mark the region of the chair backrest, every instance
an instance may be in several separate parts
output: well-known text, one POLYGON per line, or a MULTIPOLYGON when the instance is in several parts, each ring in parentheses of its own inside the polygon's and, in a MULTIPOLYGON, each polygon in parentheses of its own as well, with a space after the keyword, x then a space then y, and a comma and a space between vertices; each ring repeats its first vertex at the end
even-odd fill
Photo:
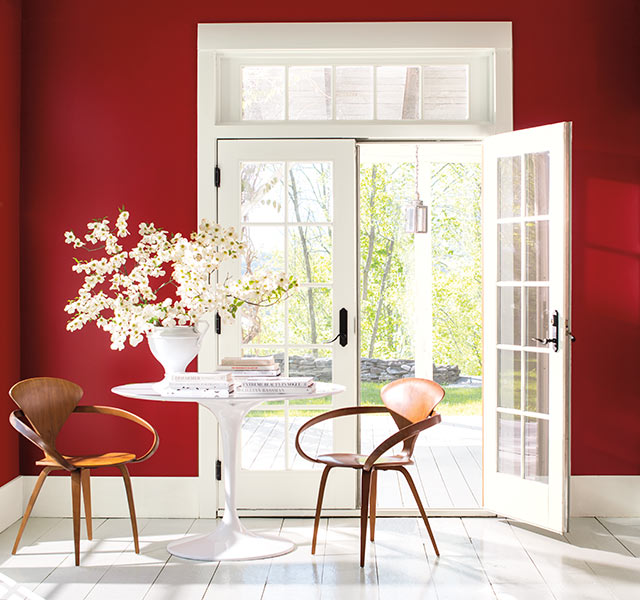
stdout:
MULTIPOLYGON (((429 417, 437 405, 444 397, 446 391, 437 383, 428 379, 416 378, 404 378, 389 383, 381 389, 381 399, 393 418, 399 429, 424 420, 429 417)), ((418 435, 404 441, 403 454, 411 456, 418 435)))
POLYGON ((75 383, 62 379, 47 377, 39 377, 21 381, 17 383, 10 389, 9 394, 14 401, 18 405, 33 428, 34 432, 51 448, 55 448, 55 441, 57 436, 67 419, 77 406, 83 394, 82 388, 75 383))

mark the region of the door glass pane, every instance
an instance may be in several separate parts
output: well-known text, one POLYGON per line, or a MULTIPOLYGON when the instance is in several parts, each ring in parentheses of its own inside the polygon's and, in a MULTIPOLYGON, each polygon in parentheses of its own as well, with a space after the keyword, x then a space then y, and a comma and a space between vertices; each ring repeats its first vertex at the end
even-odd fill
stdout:
POLYGON ((288 222, 330 222, 332 218, 333 205, 332 180, 332 162, 295 162, 289 163, 288 216, 288 222))
MULTIPOLYGON (((296 277, 301 286, 284 301, 270 307, 257 308, 249 305, 244 306, 241 320, 242 352, 244 356, 273 356, 285 376, 312 376, 317 381, 332 381, 332 348, 291 347, 292 344, 322 344, 333 336, 333 307, 331 282, 333 269, 333 163, 329 161, 247 161, 240 164, 242 191, 241 213, 243 234, 249 245, 248 258, 243 260, 242 273, 255 272, 263 268, 285 272, 296 277)), ((320 410, 332 407, 332 397, 318 399, 297 399, 285 398, 264 403, 249 413, 242 426, 242 465, 244 469, 261 470, 310 469, 315 465, 298 457, 294 447, 295 434, 301 425, 320 410)), ((333 426, 329 424, 311 432, 312 452, 330 451, 333 446, 333 426)))
POLYGON ((513 475, 520 476, 521 472, 521 417, 518 415, 506 414, 497 412, 498 458, 498 472, 513 475))
POLYGON ((285 88, 284 81, 286 69, 282 66, 253 66, 242 68, 242 120, 285 120, 285 88))
POLYGON ((526 479, 539 481, 544 483, 548 483, 549 468, 549 424, 548 420, 525 417, 525 471, 524 475, 526 479))
POLYGON ((289 67, 288 91, 289 97, 289 118, 293 120, 326 120, 331 118, 332 94, 332 67, 320 66, 289 67))
MULTIPOLYGON (((294 401, 290 403, 289 434, 289 469, 298 470, 320 470, 324 468, 323 464, 310 462, 302 458, 295 449, 295 438, 301 426, 309 420, 319 414, 331 404, 331 398, 323 398, 312 401, 320 405, 317 410, 297 410, 294 403, 303 401, 294 401)), ((304 450, 311 456, 331 453, 333 449, 333 422, 329 420, 317 424, 305 431, 301 439, 301 444, 304 450)))
POLYGON ((328 283, 332 282, 332 229, 328 226, 298 226, 290 228, 289 243, 289 274, 294 276, 299 282, 328 283))
POLYGON ((526 277, 528 281, 548 281, 549 277, 549 221, 540 221, 538 222, 529 222, 525 224, 526 230, 526 277))
POLYGON ((549 357, 548 353, 543 353, 525 352, 525 359, 527 367, 526 376, 526 410, 539 413, 548 414, 549 408, 549 357))
POLYGON ((525 292, 526 326, 525 345, 540 347, 546 347, 546 345, 534 340, 533 338, 547 338, 550 333, 549 326, 549 287, 526 287, 525 292))
POLYGON ((498 288, 498 343, 509 345, 521 345, 521 287, 502 286, 498 288))
POLYGON ((242 344, 283 344, 285 340, 284 326, 285 324, 284 307, 284 303, 280 303, 273 306, 260 308, 254 306, 248 305, 243 308, 241 320, 242 338, 242 344))
POLYGON ((508 408, 521 409, 521 352, 509 350, 498 350, 498 406, 508 408))
POLYGON ((285 265, 284 251, 285 243, 285 234, 284 227, 276 226, 266 226, 264 227, 254 226, 252 227, 243 227, 243 235, 248 244, 247 250, 242 259, 242 273, 252 273, 262 269, 279 272, 284 271, 285 265))
POLYGON ((519 281, 521 278, 521 224, 498 224, 498 281, 519 281))
POLYGON ((285 217, 284 212, 284 162, 241 162, 241 221, 246 222, 283 222, 285 217))
POLYGON ((526 214, 528 216, 549 215, 549 152, 526 154, 524 158, 525 162, 525 172, 526 214))
POLYGON ((335 70, 336 102, 336 118, 347 120, 373 120, 373 66, 337 66, 335 70))
POLYGON ((419 94, 419 74, 420 68, 416 66, 382 66, 376 68, 376 97, 377 119, 386 120, 396 120, 419 119, 419 94))
POLYGON ((521 156, 515 156, 513 157, 503 157, 498 159, 498 218, 505 218, 521 216, 521 156))
POLYGON ((316 381, 332 382, 332 350, 328 348, 292 348, 288 358, 289 372, 289 376, 313 376, 316 381))
POLYGON ((423 77, 423 119, 444 120, 462 120, 468 118, 469 91, 468 86, 468 65, 429 65, 422 67, 423 77))
POLYGON ((289 317, 288 321, 289 333, 289 342, 293 344, 316 344, 323 343, 332 338, 333 325, 332 320, 332 296, 330 288, 313 288, 302 285, 288 299, 289 317))

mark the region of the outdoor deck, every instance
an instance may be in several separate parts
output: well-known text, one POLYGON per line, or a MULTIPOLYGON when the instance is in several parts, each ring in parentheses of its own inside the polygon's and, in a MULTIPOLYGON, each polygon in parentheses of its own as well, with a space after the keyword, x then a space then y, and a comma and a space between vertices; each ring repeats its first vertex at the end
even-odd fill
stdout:
MULTIPOLYGON (((481 507, 482 473, 481 469, 482 451, 482 436, 481 416, 444 416, 441 424, 420 435, 414 454, 416 465, 410 469, 425 505, 435 509, 455 508, 466 509, 481 507)), ((242 467, 257 470, 282 469, 285 463, 284 422, 283 417, 255 416, 244 420, 242 442, 242 467)), ((399 473, 389 472, 381 474, 378 495, 378 507, 383 508, 416 508, 406 483, 399 473)), ((397 429, 389 416, 370 415, 361 418, 361 428, 362 452, 367 453, 397 429)), ((302 444, 310 452, 321 453, 331 452, 331 424, 323 423, 306 432, 302 444)), ((292 417, 289 421, 289 431, 291 443, 289 450, 289 463, 292 469, 323 468, 306 461, 296 454, 293 443, 297 430, 310 417, 292 417)))

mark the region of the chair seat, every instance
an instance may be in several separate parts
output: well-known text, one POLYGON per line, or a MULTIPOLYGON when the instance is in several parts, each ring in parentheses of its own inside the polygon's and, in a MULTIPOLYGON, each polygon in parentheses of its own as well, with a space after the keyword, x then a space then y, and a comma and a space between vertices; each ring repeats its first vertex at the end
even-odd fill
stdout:
MULTIPOLYGON (((80 468, 88 468, 108 466, 114 466, 131 462, 136 458, 136 454, 120 452, 113 452, 104 454, 72 457, 63 455, 65 459, 69 461, 74 466, 80 468)), ((54 467, 59 466, 58 462, 51 458, 45 458, 36 462, 37 465, 44 466, 50 466, 54 467)))
MULTIPOLYGON (((346 453, 332 453, 317 456, 317 460, 321 463, 338 467, 346 467, 362 469, 369 455, 346 453)), ((403 465, 412 465, 413 461, 409 458, 403 455, 388 455, 379 457, 374 464, 374 468, 382 468, 403 465)))

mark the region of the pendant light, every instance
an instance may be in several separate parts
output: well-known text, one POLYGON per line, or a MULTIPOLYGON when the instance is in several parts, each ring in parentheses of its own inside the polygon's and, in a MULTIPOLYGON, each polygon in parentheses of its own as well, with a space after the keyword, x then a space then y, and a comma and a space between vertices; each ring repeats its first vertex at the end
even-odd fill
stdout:
POLYGON ((425 205, 420 198, 419 189, 419 146, 416 144, 416 160, 415 177, 416 185, 415 198, 407 202, 404 209, 405 221, 405 232, 411 234, 428 233, 428 206, 425 205))

